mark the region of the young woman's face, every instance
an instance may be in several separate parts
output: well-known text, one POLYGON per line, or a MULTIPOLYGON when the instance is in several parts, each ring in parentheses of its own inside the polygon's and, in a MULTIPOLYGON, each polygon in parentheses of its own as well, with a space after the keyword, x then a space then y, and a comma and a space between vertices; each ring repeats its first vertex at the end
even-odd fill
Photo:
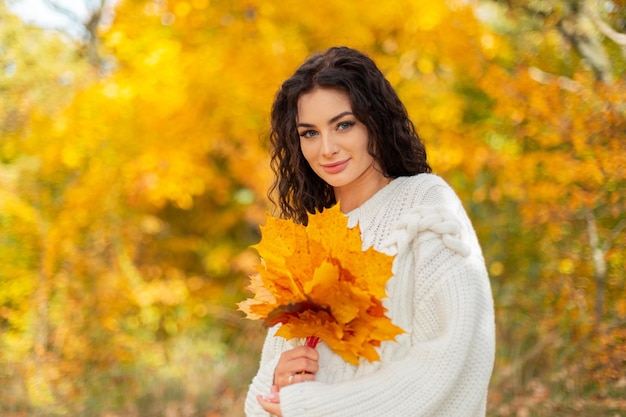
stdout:
POLYGON ((375 167, 375 162, 373 158, 368 152, 368 134, 366 126, 356 119, 352 112, 348 94, 342 90, 323 88, 317 88, 301 96, 298 101, 298 114, 297 125, 302 153, 315 173, 327 183, 336 189, 357 187, 362 183, 366 183, 372 176, 382 177, 381 173, 375 167))

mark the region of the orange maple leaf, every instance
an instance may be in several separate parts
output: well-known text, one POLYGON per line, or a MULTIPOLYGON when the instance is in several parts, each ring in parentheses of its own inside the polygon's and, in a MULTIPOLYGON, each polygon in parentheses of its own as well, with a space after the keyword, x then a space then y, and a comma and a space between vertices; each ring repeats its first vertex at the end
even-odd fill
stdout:
POLYGON ((282 324, 276 335, 288 339, 314 337, 321 339, 336 353, 349 363, 357 364, 361 357, 371 361, 380 360, 376 348, 383 341, 393 340, 404 331, 390 321, 380 299, 386 297, 385 284, 392 275, 391 269, 393 257, 369 248, 363 251, 359 225, 348 229, 347 218, 340 210, 339 205, 309 216, 308 226, 267 216, 266 226, 261 227, 262 239, 255 247, 263 261, 257 266, 257 273, 252 276, 249 288, 254 294, 254 298, 238 303, 239 309, 247 314, 247 318, 265 320, 266 325, 282 324))

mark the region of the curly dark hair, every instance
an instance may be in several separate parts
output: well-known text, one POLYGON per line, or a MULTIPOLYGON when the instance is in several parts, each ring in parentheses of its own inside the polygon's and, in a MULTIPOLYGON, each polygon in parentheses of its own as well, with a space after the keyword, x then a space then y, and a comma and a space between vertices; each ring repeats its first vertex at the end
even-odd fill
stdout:
POLYGON ((333 188, 315 174, 301 152, 297 124, 297 104, 300 96, 318 87, 339 89, 348 93, 353 115, 366 126, 369 138, 368 151, 377 163, 385 177, 394 178, 432 172, 427 160, 425 147, 396 92, 372 59, 361 52, 347 47, 332 47, 322 53, 316 54, 303 63, 292 76, 284 82, 277 93, 272 107, 270 140, 271 152, 271 167, 275 175, 275 180, 268 193, 270 200, 276 204, 273 194, 278 193, 277 205, 283 218, 292 219, 299 224, 307 224, 308 214, 328 208, 336 203, 333 188))

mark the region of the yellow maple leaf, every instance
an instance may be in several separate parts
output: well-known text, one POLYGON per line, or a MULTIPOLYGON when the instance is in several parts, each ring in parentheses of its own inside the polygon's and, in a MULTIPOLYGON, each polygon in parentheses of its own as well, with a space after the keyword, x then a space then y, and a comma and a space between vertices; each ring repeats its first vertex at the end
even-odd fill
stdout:
POLYGON ((282 324, 276 335, 287 339, 314 337, 321 339, 336 353, 348 362, 356 365, 361 357, 371 361, 380 360, 376 348, 384 341, 392 340, 404 331, 390 321, 380 299, 386 297, 385 284, 392 275, 391 269, 393 257, 370 248, 363 250, 359 227, 348 228, 347 218, 340 210, 339 204, 310 216, 307 227, 290 221, 273 218, 268 215, 266 225, 261 227, 262 239, 255 247, 263 261, 257 266, 257 274, 252 275, 249 288, 254 294, 254 298, 238 303, 239 309, 245 313, 249 319, 263 319, 266 325, 282 324))

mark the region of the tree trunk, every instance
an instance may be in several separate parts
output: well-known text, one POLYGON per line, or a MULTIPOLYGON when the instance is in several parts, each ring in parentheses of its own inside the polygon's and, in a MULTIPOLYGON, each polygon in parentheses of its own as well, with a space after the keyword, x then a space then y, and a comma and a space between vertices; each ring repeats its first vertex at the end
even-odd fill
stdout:
POLYGON ((592 69, 596 79, 603 82, 611 82, 612 78, 612 66, 611 61, 603 44, 601 35, 591 17, 584 13, 585 8, 583 4, 579 4, 573 3, 571 12, 562 19, 558 24, 558 28, 561 33, 571 44, 592 69))
POLYGON ((601 246, 599 239, 596 222, 596 219, 591 210, 588 210, 586 214, 587 228, 590 246, 592 251, 592 260, 594 268, 594 279, 596 288, 596 292, 594 308, 595 320, 595 330, 599 331, 602 320, 604 307, 604 296, 607 270, 607 266, 605 258, 605 251, 601 246))

